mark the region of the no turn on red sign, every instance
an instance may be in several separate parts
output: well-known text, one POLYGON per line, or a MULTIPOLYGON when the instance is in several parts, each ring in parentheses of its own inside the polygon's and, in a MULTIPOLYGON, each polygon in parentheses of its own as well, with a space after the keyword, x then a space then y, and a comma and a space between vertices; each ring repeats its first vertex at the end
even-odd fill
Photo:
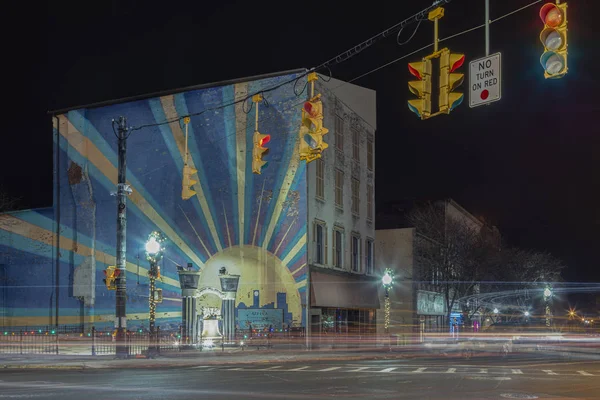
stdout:
POLYGON ((501 54, 497 53, 469 62, 469 105, 471 108, 500 100, 501 96, 501 54))

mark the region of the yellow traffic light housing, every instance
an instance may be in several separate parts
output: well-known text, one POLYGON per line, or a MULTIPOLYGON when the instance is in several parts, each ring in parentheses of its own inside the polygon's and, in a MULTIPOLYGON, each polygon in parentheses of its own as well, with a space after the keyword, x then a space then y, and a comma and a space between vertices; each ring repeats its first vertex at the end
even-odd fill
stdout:
POLYGON ((263 146, 270 141, 270 135, 266 134, 262 134, 257 131, 254 134, 253 144, 254 143, 252 163, 252 167, 253 173, 257 174, 261 174, 262 170, 268 166, 268 162, 262 158, 267 155, 269 151, 269 149, 263 146))
POLYGON ((192 179, 192 175, 196 174, 197 170, 186 164, 185 164, 183 168, 182 187, 182 193, 181 195, 183 200, 187 200, 197 193, 191 188, 198 182, 196 180, 192 179))
POLYGON ((302 110, 302 119, 300 131, 300 159, 309 162, 321 157, 321 152, 329 147, 324 140, 323 136, 328 133, 328 129, 323 126, 323 107, 320 93, 304 103, 302 110))
POLYGON ((567 18, 567 3, 556 4, 550 3, 546 3, 541 8, 539 14, 540 18, 544 24, 544 28, 540 34, 540 40, 544 47, 544 52, 540 58, 540 62, 544 70, 544 75, 545 79, 560 78, 567 74, 568 70, 567 53, 568 55, 567 18))
POLYGON ((107 290, 116 290, 116 280, 120 275, 120 270, 116 269, 116 267, 114 266, 109 266, 103 271, 106 278, 102 280, 105 284, 107 288, 107 290))
POLYGON ((415 81, 409 81, 408 84, 409 89, 413 94, 417 95, 418 99, 408 100, 408 108, 423 120, 430 118, 432 106, 431 97, 432 88, 431 86, 432 64, 430 58, 424 58, 421 62, 408 63, 408 71, 419 80, 415 81))
POLYGON ((459 68, 463 66, 465 59, 465 54, 451 53, 449 49, 445 48, 440 51, 440 70, 439 93, 439 112, 448 114, 464 101, 464 93, 453 92, 456 88, 462 84, 464 80, 464 74, 454 72, 459 68))
POLYGON ((409 81, 408 86, 410 91, 419 98, 408 101, 408 108, 423 120, 442 114, 448 114, 463 102, 464 93, 452 92, 464 82, 464 74, 454 72, 464 64, 465 54, 451 53, 447 47, 423 58, 421 62, 408 63, 408 71, 419 80, 409 81))

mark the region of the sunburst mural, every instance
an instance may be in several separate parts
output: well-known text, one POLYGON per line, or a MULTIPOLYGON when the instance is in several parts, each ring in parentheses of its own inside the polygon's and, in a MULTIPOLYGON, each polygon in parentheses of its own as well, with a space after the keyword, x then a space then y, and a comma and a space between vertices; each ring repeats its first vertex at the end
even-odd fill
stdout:
POLYGON ((236 305, 284 308, 290 322, 301 323, 306 284, 306 166, 298 158, 297 135, 300 124, 300 106, 305 98, 295 95, 293 80, 303 74, 298 73, 210 88, 201 89, 101 107, 72 110, 54 118, 55 146, 55 199, 53 208, 0 215, 0 243, 2 254, 3 275, 15 282, 3 286, 3 325, 42 325, 56 322, 57 312, 59 324, 93 323, 110 325, 114 316, 114 292, 107 290, 102 282, 104 268, 115 264, 117 155, 117 142, 111 121, 124 115, 129 126, 142 128, 131 131, 127 141, 127 179, 132 191, 127 201, 127 282, 129 327, 143 324, 147 317, 147 263, 143 257, 143 245, 149 233, 157 229, 167 237, 167 250, 161 264, 164 302, 157 307, 157 324, 178 324, 181 317, 181 301, 176 266, 191 264, 202 271, 201 285, 218 287, 218 269, 225 265, 229 272, 241 275, 236 305), (262 91, 268 103, 259 109, 260 131, 271 135, 268 167, 259 175, 252 174, 251 161, 255 117, 250 100, 225 107, 219 107, 262 91), (196 194, 188 200, 181 200, 181 185, 185 139, 183 116, 192 116, 188 128, 189 165, 197 170, 196 194), (254 298, 257 291, 261 294, 257 304, 254 298), (286 82, 275 90, 265 91, 286 82))

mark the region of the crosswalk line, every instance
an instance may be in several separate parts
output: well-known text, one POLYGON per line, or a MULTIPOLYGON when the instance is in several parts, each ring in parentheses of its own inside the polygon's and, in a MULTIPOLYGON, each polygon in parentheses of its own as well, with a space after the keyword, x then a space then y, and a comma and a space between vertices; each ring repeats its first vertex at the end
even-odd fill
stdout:
POLYGON ((378 372, 391 372, 397 369, 397 367, 389 367, 391 368, 386 368, 378 372))
POLYGON ((300 371, 310 368, 310 366, 304 366, 302 367, 297 368, 286 370, 289 371, 300 371))
POLYGON ((349 372, 359 372, 367 369, 371 367, 359 367, 348 371, 349 372))
POLYGON ((210 366, 195 366, 193 367, 191 368, 193 369, 207 368, 210 366))
POLYGON ((226 370, 230 371, 240 371, 245 369, 242 368, 230 368, 226 370))
POLYGON ((455 373, 456 369, 457 368, 448 368, 446 372, 447 373, 455 373))
POLYGON ((556 373, 551 370, 541 370, 544 372, 548 374, 549 375, 560 375, 556 373))
POLYGON ((513 375, 514 374, 523 374, 523 372, 519 369, 511 369, 513 375))
POLYGON ((283 367, 281 366, 273 366, 271 367, 260 369, 260 371, 270 371, 278 369, 283 367))
POLYGON ((594 375, 589 373, 585 371, 576 371, 580 374, 584 376, 594 376, 594 375))
POLYGON ((417 369, 411 372, 415 373, 422 373, 428 368, 424 367, 421 367, 417 369))
POLYGON ((317 370, 320 372, 325 372, 332 371, 342 368, 340 367, 330 367, 328 368, 324 368, 326 369, 317 370))
POLYGON ((487 374, 488 373, 488 369, 486 368, 480 368, 479 371, 479 373, 483 374, 487 374))

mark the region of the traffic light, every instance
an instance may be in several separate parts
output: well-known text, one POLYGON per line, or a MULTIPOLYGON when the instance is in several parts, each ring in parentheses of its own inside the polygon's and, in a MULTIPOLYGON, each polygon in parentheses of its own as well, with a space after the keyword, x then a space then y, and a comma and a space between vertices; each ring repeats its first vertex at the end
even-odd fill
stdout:
POLYGON ((440 66, 439 97, 439 112, 448 114, 461 104, 464 98, 464 93, 453 92, 456 88, 462 84, 464 80, 464 74, 454 72, 459 68, 463 66, 465 59, 465 54, 451 53, 449 49, 445 48, 440 51, 440 66))
POLYGON ((183 200, 187 200, 197 193, 192 189, 192 186, 199 182, 192 179, 192 175, 196 174, 197 170, 193 168, 186 164, 185 164, 183 168, 182 187, 182 193, 181 195, 183 200))
POLYGON ((567 3, 556 4, 550 3, 546 3, 540 9, 539 16, 544 24, 544 28, 540 34, 540 40, 544 46, 544 52, 540 58, 540 62, 544 70, 544 75, 546 79, 563 77, 568 72, 567 59, 567 3))
POLYGON ((269 151, 269 149, 263 146, 270 141, 270 135, 266 134, 262 134, 255 130, 253 141, 254 145, 252 163, 252 170, 254 174, 259 174, 268 166, 268 162, 262 158, 267 155, 269 151))
POLYGON ((424 120, 430 117, 432 108, 431 99, 432 85, 431 81, 432 69, 432 64, 431 59, 425 58, 420 62, 408 63, 408 71, 419 80, 415 81, 409 81, 408 84, 409 90, 418 97, 418 99, 408 100, 408 108, 423 120, 424 120))
POLYGON ((323 106, 320 97, 320 93, 304 103, 302 110, 302 119, 300 131, 300 159, 309 162, 321 157, 321 152, 330 146, 323 141, 323 136, 328 133, 328 129, 323 126, 323 106))
POLYGON ((102 280, 105 284, 108 290, 116 290, 116 284, 115 280, 120 276, 121 271, 114 266, 109 266, 103 271, 106 278, 102 280))

